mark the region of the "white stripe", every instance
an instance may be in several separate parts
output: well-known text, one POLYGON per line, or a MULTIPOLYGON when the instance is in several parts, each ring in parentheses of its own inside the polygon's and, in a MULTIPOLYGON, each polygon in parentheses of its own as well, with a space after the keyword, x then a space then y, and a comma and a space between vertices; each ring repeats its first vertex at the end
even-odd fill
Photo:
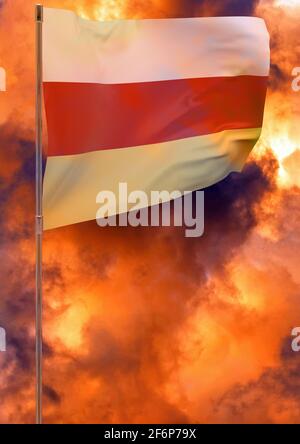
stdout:
POLYGON ((192 191, 212 185, 225 177, 232 171, 241 171, 247 157, 260 135, 261 129, 256 129, 229 130, 213 134, 151 145, 130 148, 98 151, 83 154, 64 156, 48 157, 44 181, 44 229, 49 229, 95 219, 97 210, 96 197, 100 191, 113 191, 118 199, 118 187, 121 182, 127 183, 129 192, 140 190, 146 192, 150 198, 151 191, 192 191))
POLYGON ((80 18, 71 11, 45 8, 43 45, 44 55, 44 81, 49 82, 123 83, 143 82, 205 77, 213 77, 246 75, 267 76, 269 72, 269 60, 270 56, 269 37, 264 21, 254 17, 219 17, 145 20, 122 20, 102 22, 91 21, 80 18))

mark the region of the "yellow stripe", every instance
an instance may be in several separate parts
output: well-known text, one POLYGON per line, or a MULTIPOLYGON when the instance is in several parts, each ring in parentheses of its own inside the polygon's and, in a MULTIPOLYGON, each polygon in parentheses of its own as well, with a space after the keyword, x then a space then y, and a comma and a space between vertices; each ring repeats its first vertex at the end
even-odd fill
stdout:
POLYGON ((95 219, 97 210, 99 206, 96 202, 96 197, 100 191, 113 191, 118 198, 119 183, 124 182, 128 184, 128 192, 142 190, 150 197, 151 191, 192 191, 204 188, 221 180, 233 171, 241 171, 249 153, 257 141, 261 132, 260 128, 239 130, 229 130, 218 133, 163 143, 129 148, 99 151, 76 155, 48 157, 44 181, 44 228, 45 230, 95 219))

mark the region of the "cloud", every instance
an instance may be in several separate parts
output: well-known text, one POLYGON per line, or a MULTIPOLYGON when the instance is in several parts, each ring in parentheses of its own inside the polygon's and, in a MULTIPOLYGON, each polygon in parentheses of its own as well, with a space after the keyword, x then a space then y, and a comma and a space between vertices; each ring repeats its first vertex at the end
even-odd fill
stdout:
MULTIPOLYGON (((230 422, 299 422, 298 401, 292 391, 292 384, 297 384, 298 360, 286 350, 290 328, 298 321, 295 306, 300 284, 298 276, 299 190, 296 186, 281 189, 277 180, 280 163, 270 151, 257 146, 242 174, 233 174, 220 183, 206 190, 206 226, 204 238, 187 240, 180 228, 100 228, 93 222, 72 226, 44 233, 44 411, 46 423, 147 422, 157 423, 230 422)), ((0 324, 7 329, 8 352, 0 355, 1 423, 34 422, 34 58, 33 3, 17 0, 13 8, 6 2, 1 11, 0 42, 9 31, 14 37, 17 45, 14 51, 0 43, 0 60, 8 73, 8 90, 0 104, 0 207, 1 211, 0 324)), ((289 36, 290 20, 283 14, 261 4, 255 12, 256 2, 182 2, 164 1, 138 2, 123 1, 120 10, 126 16, 187 16, 201 14, 263 14, 267 19, 273 42, 273 65, 269 109, 279 128, 288 116, 282 99, 288 89, 289 57, 284 53, 295 37, 289 36)), ((46 2, 48 6, 86 8, 86 15, 96 16, 97 1, 57 1, 46 2)), ((297 154, 293 154, 284 162, 287 173, 293 178, 297 154)))
MULTIPOLYGON (((244 385, 240 384, 233 388, 217 401, 216 412, 216 417, 227 415, 225 416, 229 422, 250 423, 292 423, 298 423, 299 419, 300 405, 300 388, 299 379, 300 363, 297 355, 289 350, 288 355, 288 359, 282 359, 278 366, 265 370, 259 378, 244 385)), ((291 338, 287 338, 286 343, 290 345, 291 338)))

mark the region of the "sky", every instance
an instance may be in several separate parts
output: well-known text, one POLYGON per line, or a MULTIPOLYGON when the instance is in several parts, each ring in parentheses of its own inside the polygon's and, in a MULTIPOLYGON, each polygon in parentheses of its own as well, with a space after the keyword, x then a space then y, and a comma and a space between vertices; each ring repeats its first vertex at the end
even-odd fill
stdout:
MULTIPOLYGON (((300 354, 291 351, 291 330, 300 324, 299 298, 300 294, 299 258, 300 228, 300 181, 298 173, 300 162, 299 102, 300 93, 292 90, 292 70, 300 64, 299 26, 300 0, 264 0, 258 1, 226 0, 219 1, 175 0, 44 0, 43 5, 73 9, 83 17, 95 19, 175 17, 222 15, 256 15, 264 18, 271 36, 271 71, 262 138, 255 148, 241 174, 234 173, 205 192, 205 235, 198 239, 186 239, 181 228, 99 228, 93 221, 46 232, 44 241, 44 421, 51 423, 300 423, 300 354)), ((34 423, 34 312, 34 155, 34 2, 30 0, 0 0, 0 66, 6 70, 6 92, 0 92, 0 325, 7 331, 7 353, 0 353, 0 423, 34 423)))

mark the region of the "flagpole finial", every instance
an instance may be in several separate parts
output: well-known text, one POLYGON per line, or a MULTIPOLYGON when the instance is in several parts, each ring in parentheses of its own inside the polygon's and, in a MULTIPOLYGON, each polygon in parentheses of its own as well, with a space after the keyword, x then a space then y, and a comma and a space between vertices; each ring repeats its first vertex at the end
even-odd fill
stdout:
POLYGON ((36 21, 38 22, 42 22, 43 20, 43 5, 39 4, 37 4, 36 7, 36 21))

